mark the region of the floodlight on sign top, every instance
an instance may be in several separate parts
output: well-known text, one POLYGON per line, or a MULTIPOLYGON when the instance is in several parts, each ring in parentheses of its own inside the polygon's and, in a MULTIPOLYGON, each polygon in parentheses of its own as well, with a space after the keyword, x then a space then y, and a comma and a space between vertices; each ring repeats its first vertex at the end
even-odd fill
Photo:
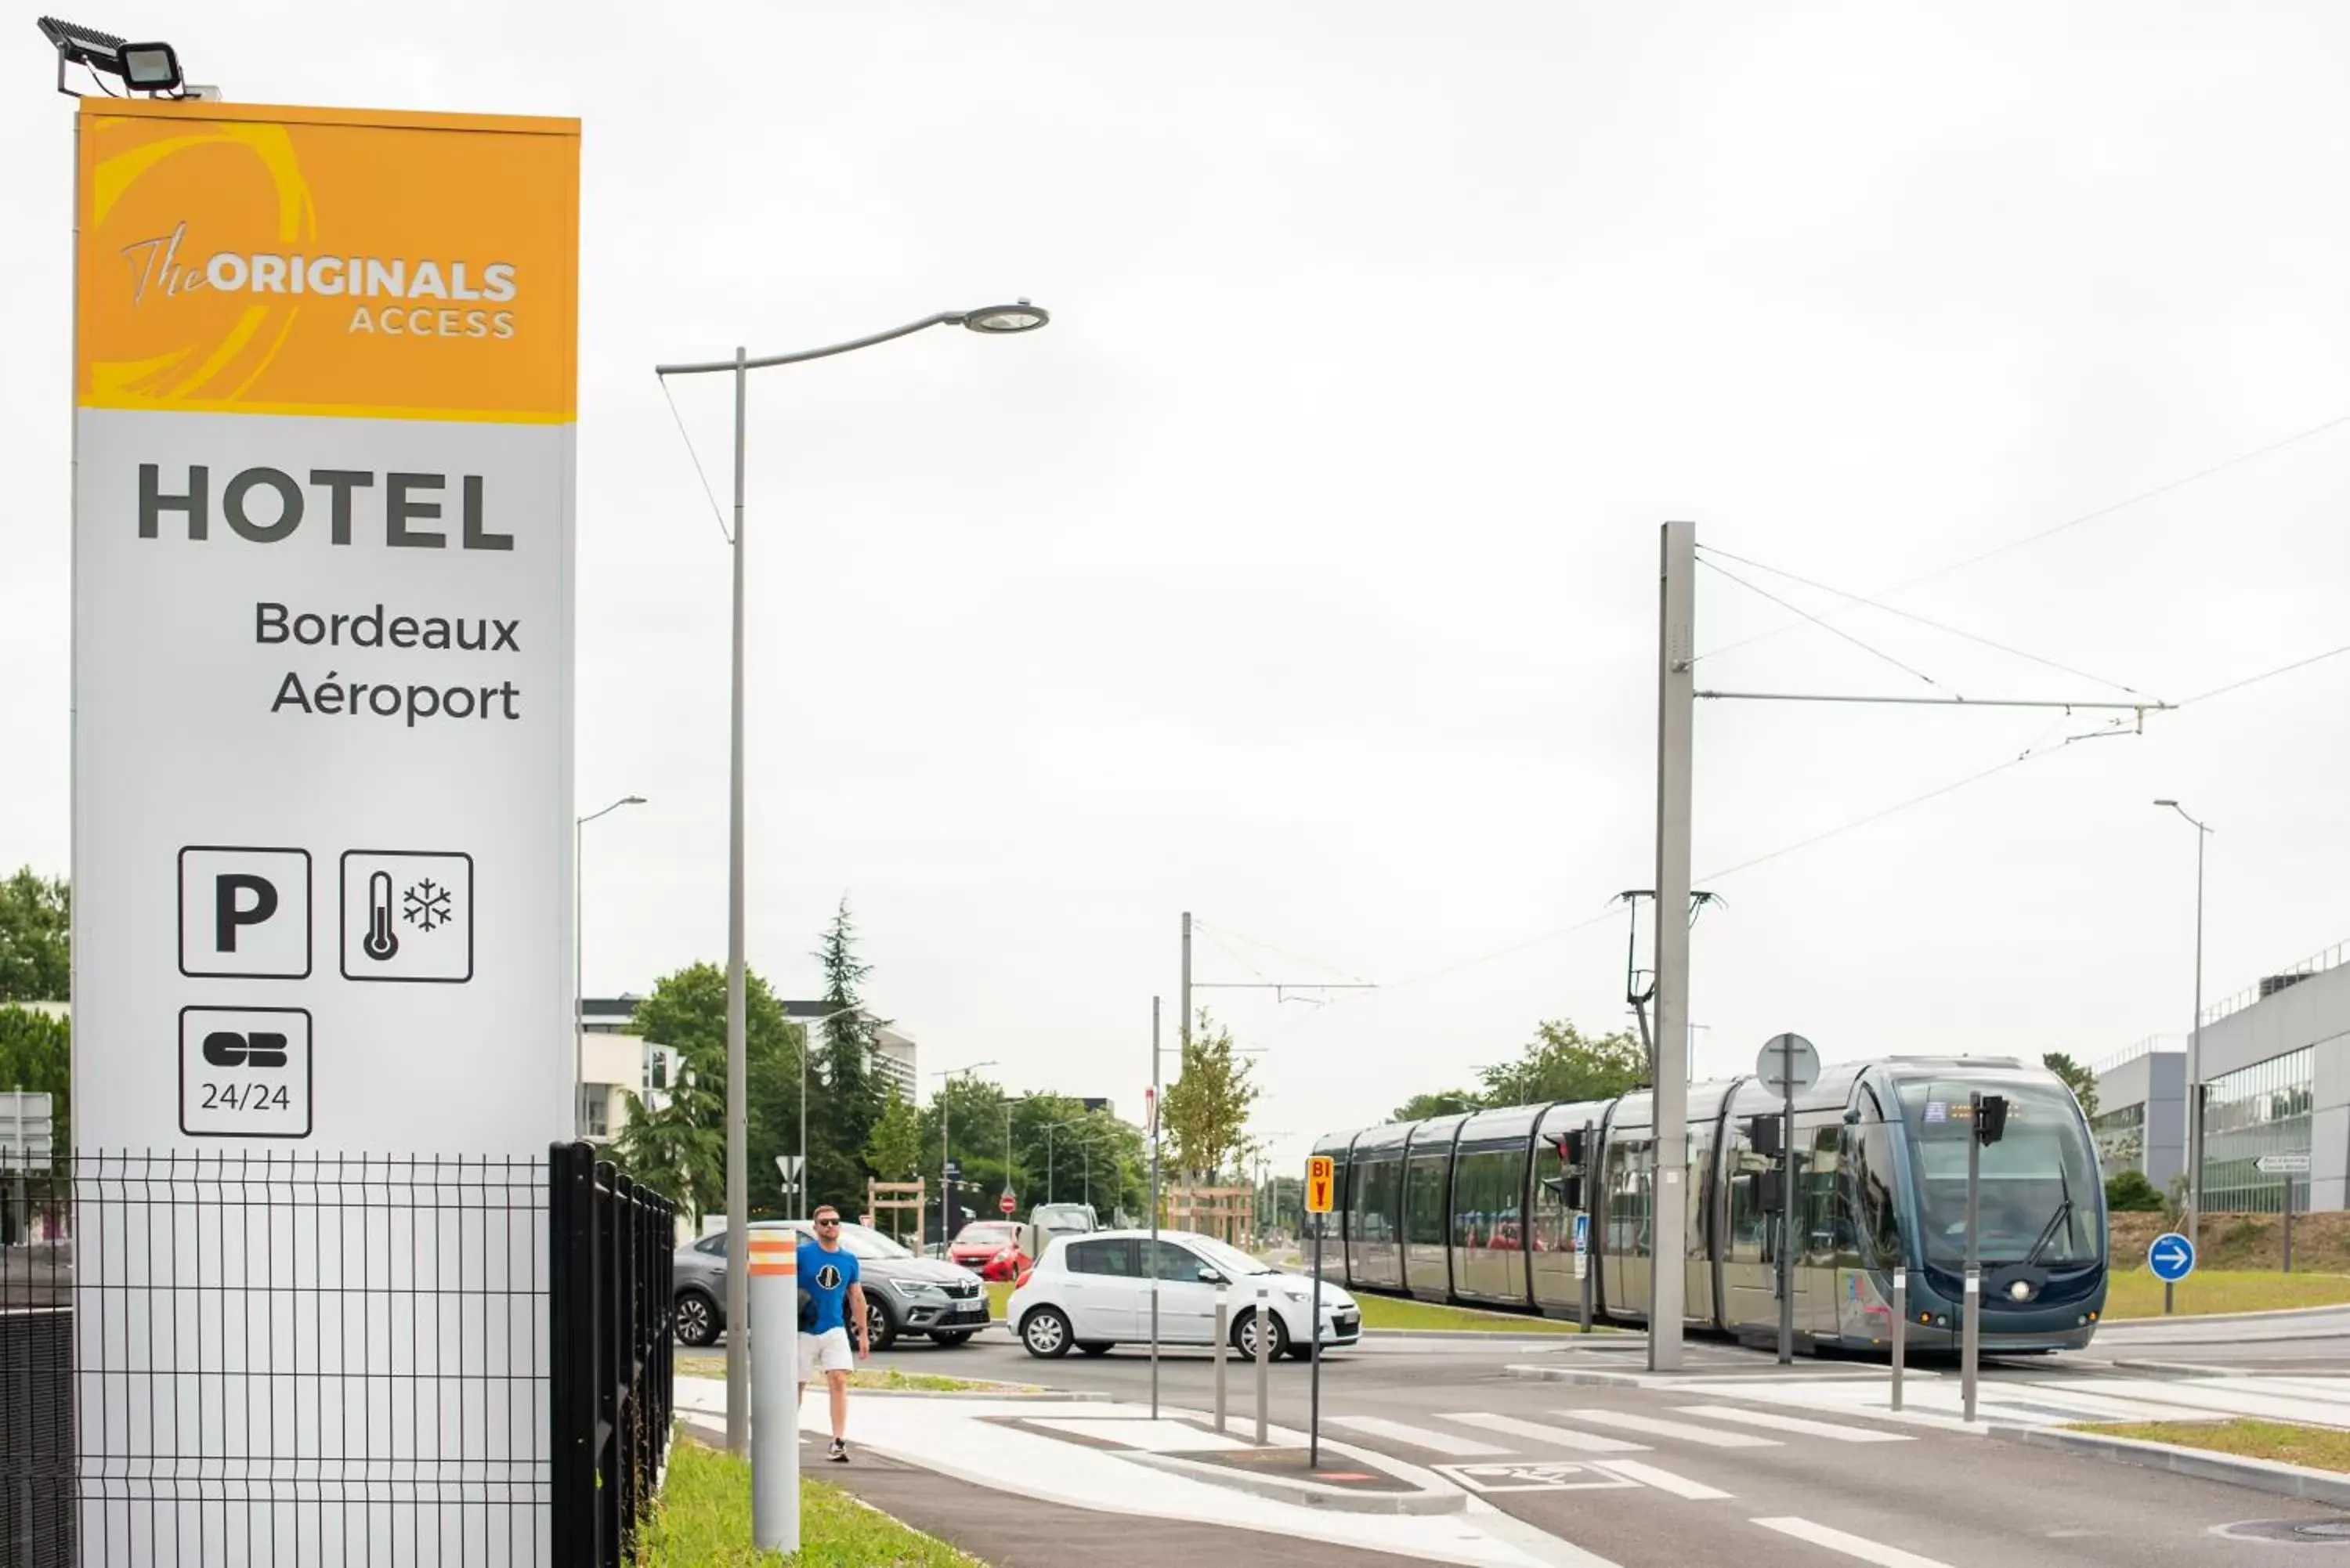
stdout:
POLYGON ((120 78, 130 91, 155 96, 182 96, 182 74, 173 47, 164 42, 128 42, 120 36, 52 17, 39 17, 36 25, 57 51, 60 91, 75 97, 65 85, 64 77, 68 65, 79 65, 97 74, 120 78))

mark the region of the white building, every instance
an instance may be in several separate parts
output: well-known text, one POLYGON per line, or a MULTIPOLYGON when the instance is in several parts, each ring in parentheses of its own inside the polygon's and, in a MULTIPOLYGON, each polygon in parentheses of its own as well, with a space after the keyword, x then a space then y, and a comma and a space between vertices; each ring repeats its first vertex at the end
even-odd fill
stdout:
MULTIPOLYGON (((579 1137, 600 1143, 618 1137, 627 1119, 627 1099, 617 1091, 625 1086, 650 1105, 659 1106, 679 1065, 674 1049, 642 1038, 633 1031, 634 1015, 641 998, 627 993, 616 998, 588 998, 582 1003, 579 1137)), ((914 1102, 920 1082, 916 1042, 893 1029, 880 1026, 872 1063, 879 1075, 910 1104, 914 1102)), ((782 1004, 786 1016, 815 1038, 820 1022, 833 1011, 823 1002, 786 1001, 782 1004)))

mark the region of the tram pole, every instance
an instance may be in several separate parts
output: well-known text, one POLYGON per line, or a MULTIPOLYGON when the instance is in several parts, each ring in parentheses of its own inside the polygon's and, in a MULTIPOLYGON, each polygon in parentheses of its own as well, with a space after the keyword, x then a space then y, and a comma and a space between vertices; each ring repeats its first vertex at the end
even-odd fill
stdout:
POLYGON ((1648 1371, 1675 1372, 1681 1368, 1686 1282, 1689 1155, 1687 1113, 1690 1079, 1690 927, 1695 641, 1695 523, 1673 520, 1660 528, 1658 772, 1654 952, 1656 1025, 1653 1105, 1655 1183, 1647 1325, 1648 1371))
POLYGON ((1983 1096, 1980 1091, 1970 1091, 1970 1114, 1967 1135, 1966 1241, 1962 1304, 1962 1388, 1963 1419, 1970 1424, 1976 1419, 1979 1346, 1980 1275, 1979 1218, 1981 1137, 1983 1096))
POLYGON ((1792 1366, 1794 1338, 1793 1261, 1796 1173, 1794 1127, 1794 1055, 1796 1036, 1785 1033, 1780 1036, 1782 1043, 1783 1126, 1782 1134, 1782 1182, 1777 1272, 1779 1315, 1778 1365, 1792 1366))
POLYGON ((1596 1123, 1587 1119, 1584 1126, 1577 1198, 1584 1228, 1580 1244, 1576 1249, 1576 1262, 1579 1272, 1580 1328, 1586 1334, 1592 1332, 1596 1269, 1596 1261, 1588 1218, 1596 1189, 1596 1123))

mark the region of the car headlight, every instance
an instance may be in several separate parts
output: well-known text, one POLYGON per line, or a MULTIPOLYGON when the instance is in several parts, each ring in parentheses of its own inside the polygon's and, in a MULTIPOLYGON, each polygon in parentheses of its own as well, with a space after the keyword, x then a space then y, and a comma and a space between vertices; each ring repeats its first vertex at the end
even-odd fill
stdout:
POLYGON ((1302 1303, 1309 1302, 1311 1298, 1311 1290, 1290 1286, 1282 1286, 1279 1293, 1286 1299, 1296 1303, 1302 1303))
POLYGON ((917 1297, 943 1297, 944 1293, 941 1287, 931 1282, 899 1282, 897 1287, 902 1294, 917 1297))

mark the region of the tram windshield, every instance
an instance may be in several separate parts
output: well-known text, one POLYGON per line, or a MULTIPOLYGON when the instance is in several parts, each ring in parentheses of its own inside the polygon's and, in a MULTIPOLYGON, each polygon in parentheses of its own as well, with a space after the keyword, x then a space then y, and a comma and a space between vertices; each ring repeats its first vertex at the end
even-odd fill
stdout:
POLYGON ((2002 1140, 1981 1149, 1980 1255, 1986 1263, 2028 1262, 2056 1267, 2097 1260, 2100 1189, 2087 1137, 2069 1094, 2059 1085, 2022 1082, 1994 1084, 1934 1079, 1904 1083, 1898 1092, 1918 1180, 1918 1203, 1926 1256, 1938 1264, 1962 1266, 1965 1251, 1967 1147, 1971 1127, 1970 1092, 1981 1088, 2005 1096, 2009 1106, 2002 1140))

